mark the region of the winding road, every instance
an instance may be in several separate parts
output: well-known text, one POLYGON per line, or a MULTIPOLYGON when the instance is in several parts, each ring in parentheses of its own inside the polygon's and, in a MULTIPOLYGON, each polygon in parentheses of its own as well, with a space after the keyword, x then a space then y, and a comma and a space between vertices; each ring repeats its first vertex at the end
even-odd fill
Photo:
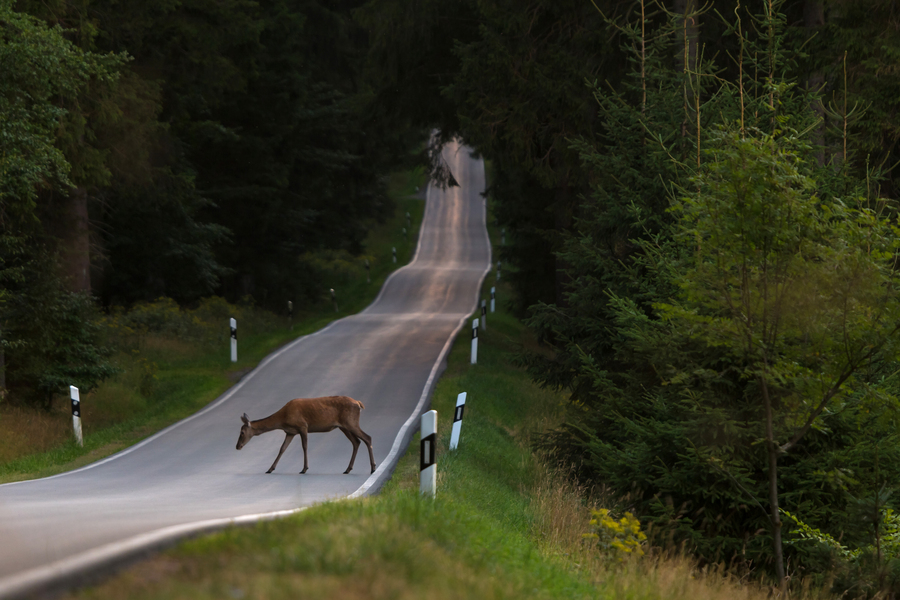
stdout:
POLYGON ((481 282, 490 267, 490 249, 485 224, 483 163, 462 146, 451 144, 444 149, 444 158, 460 186, 443 190, 430 186, 417 251, 412 263, 392 273, 375 301, 360 314, 344 318, 273 353, 229 391, 201 411, 126 450, 81 469, 48 478, 0 485, 0 598, 18 597, 70 583, 79 577, 190 534, 241 523, 279 517, 323 501, 375 492, 388 477, 417 425, 453 339, 476 306, 481 282), (346 394, 365 403, 360 426, 373 437, 377 471, 370 475, 364 445, 352 473, 343 475, 351 453, 351 443, 339 432, 309 435, 309 472, 302 476, 302 447, 296 439, 271 475, 265 474, 284 438, 279 431, 253 439, 241 452, 235 450, 242 412, 256 420, 273 413, 291 398, 346 394))

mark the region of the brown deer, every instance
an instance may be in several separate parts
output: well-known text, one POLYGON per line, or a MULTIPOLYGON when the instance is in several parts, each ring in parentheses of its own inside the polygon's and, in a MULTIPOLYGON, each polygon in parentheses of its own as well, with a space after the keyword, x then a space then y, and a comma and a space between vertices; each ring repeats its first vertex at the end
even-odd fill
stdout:
POLYGON ((316 398, 300 398, 291 400, 271 416, 252 422, 245 412, 241 417, 243 424, 236 447, 239 451, 253 436, 275 430, 285 431, 286 437, 274 462, 266 473, 272 473, 294 436, 300 434, 304 456, 304 469, 299 473, 304 474, 308 470, 307 447, 308 433, 329 432, 338 427, 352 443, 353 450, 349 465, 344 474, 350 473, 353 467, 360 442, 364 442, 368 449, 373 474, 376 467, 374 458, 371 437, 362 430, 359 425, 360 412, 364 407, 361 402, 346 396, 331 396, 316 398))

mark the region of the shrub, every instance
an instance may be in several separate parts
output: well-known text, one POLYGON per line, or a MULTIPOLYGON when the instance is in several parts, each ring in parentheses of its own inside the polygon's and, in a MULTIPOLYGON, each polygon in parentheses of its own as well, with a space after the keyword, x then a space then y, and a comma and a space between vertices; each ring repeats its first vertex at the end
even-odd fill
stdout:
POLYGON ((621 561, 630 556, 643 556, 642 543, 646 540, 646 536, 641 530, 640 521, 627 511, 621 519, 617 520, 612 517, 608 509, 591 510, 593 517, 590 522, 591 531, 582 535, 587 540, 591 540, 601 552, 613 559, 621 561))

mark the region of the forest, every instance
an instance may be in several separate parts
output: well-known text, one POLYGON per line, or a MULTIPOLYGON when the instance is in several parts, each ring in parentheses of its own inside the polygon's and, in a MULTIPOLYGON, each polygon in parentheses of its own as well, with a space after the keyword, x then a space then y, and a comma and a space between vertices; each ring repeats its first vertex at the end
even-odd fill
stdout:
POLYGON ((45 402, 75 378, 88 388, 111 374, 96 322, 102 313, 165 297, 187 307, 212 296, 251 300, 266 309, 318 299, 316 253, 360 254, 367 224, 392 212, 382 177, 396 165, 430 161, 440 143, 458 136, 489 161, 488 207, 508 239, 499 258, 516 290, 515 307, 541 344, 519 358, 536 381, 569 394, 565 423, 539 436, 536 448, 589 486, 601 486, 650 531, 652 543, 686 550, 703 563, 723 563, 737 573, 763 572, 780 584, 791 574, 863 595, 900 593, 900 399, 900 309, 898 195, 900 191, 900 4, 881 0, 337 0, 165 0, 0 0, 0 128, 0 331, 9 401, 45 402), (433 129, 432 147, 420 149, 433 129))

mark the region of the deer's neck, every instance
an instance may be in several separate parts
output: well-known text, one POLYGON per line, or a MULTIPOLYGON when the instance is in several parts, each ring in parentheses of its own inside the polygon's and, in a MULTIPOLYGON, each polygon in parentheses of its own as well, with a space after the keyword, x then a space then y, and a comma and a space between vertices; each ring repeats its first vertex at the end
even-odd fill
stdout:
POLYGON ((257 435, 278 429, 281 427, 281 420, 277 418, 277 414, 259 420, 251 421, 251 426, 255 435, 257 435))

